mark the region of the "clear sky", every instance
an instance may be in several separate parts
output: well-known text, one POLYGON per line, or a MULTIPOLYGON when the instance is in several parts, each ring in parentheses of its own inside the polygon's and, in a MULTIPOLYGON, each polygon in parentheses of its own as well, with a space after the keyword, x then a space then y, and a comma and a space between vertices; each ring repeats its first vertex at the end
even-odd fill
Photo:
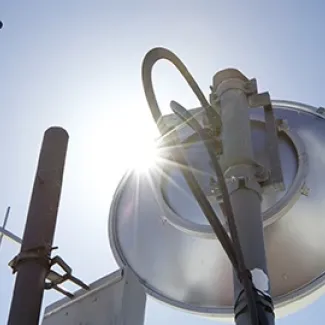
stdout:
MULTIPOLYGON (((55 241, 59 248, 59 253, 73 268, 75 275, 88 283, 117 269, 107 238, 107 221, 111 198, 121 176, 136 153, 136 148, 156 136, 155 126, 151 119, 142 89, 140 70, 142 58, 149 49, 156 46, 168 47, 181 57, 207 94, 213 73, 223 68, 234 67, 240 69, 249 77, 257 77, 260 90, 268 90, 273 98, 301 101, 316 106, 325 105, 324 77, 325 38, 324 1, 278 0, 274 1, 190 0, 139 1, 69 0, 44 1, 2 0, 0 4, 0 19, 5 23, 0 33, 0 137, 1 150, 0 171, 0 213, 4 213, 9 204, 12 208, 8 229, 21 237, 24 225, 43 132, 51 125, 61 125, 69 131, 70 139, 55 241)), ((159 99, 166 113, 170 99, 178 100, 189 107, 198 103, 173 68, 164 62, 155 69, 159 99)), ((6 324, 14 281, 7 263, 18 251, 17 244, 4 240, 0 255, 0 324, 6 324)), ((204 325, 211 321, 172 309, 149 299, 147 304, 146 325, 164 325, 168 322, 204 325)), ((325 297, 300 312, 277 321, 280 325, 322 324, 325 297)), ((46 292, 44 301, 46 305, 62 297, 54 292, 46 292)))

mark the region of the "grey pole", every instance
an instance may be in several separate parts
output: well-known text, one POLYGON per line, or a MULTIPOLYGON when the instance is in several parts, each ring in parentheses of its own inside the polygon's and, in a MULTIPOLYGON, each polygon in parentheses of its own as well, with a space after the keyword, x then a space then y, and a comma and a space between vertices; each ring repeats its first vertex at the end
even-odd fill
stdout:
POLYGON ((57 127, 52 127, 45 132, 41 150, 29 208, 20 253, 13 261, 17 274, 8 322, 9 325, 38 325, 46 277, 49 270, 49 262, 52 246, 62 185, 63 173, 68 141, 68 134, 64 129, 57 127))
MULTIPOLYGON (((213 83, 213 90, 219 105, 222 124, 222 134, 221 132, 223 150, 222 159, 222 164, 224 168, 225 177, 231 180, 229 187, 230 198, 233 210, 240 243, 247 269, 252 272, 254 286, 262 292, 261 300, 270 295, 267 266, 264 243, 263 228, 261 213, 261 190, 255 175, 254 158, 252 142, 249 109, 246 87, 248 79, 239 72, 238 70, 228 69, 219 72, 214 76, 213 83)), ((248 305, 245 299, 245 295, 242 294, 243 288, 236 277, 234 280, 234 290, 236 306, 240 308, 235 309, 236 325, 251 325, 250 315, 247 309, 242 308, 248 305)), ((266 311, 263 309, 267 321, 266 325, 274 324, 274 317, 273 310, 266 311)))
POLYGON ((14 234, 3 227, 0 227, 0 235, 3 236, 4 236, 10 239, 19 244, 21 244, 21 242, 22 242, 20 238, 14 234))
POLYGON ((4 234, 4 231, 2 232, 2 228, 5 229, 9 218, 10 211, 10 207, 8 207, 6 211, 4 220, 3 225, 4 226, 0 227, 0 249, 1 247, 1 246, 4 234))

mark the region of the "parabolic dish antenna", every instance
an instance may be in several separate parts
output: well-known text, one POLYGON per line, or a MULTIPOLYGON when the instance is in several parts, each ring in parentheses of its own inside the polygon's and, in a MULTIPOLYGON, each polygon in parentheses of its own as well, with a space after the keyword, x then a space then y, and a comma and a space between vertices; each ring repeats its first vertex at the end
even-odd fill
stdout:
MULTIPOLYGON (((162 161, 158 166, 147 173, 140 174, 135 172, 126 174, 119 186, 112 202, 109 220, 109 234, 111 246, 116 259, 121 266, 127 265, 134 271, 149 294, 159 300, 180 308, 207 316, 233 319, 233 275, 231 263, 183 179, 177 165, 165 167, 162 161)), ((272 101, 274 113, 278 121, 280 157, 285 187, 285 191, 277 191, 271 186, 263 186, 262 216, 264 224, 265 244, 272 295, 277 316, 282 316, 294 311, 322 294, 325 283, 325 199, 325 121, 321 110, 302 104, 285 101, 272 101)), ((191 164, 196 170, 197 179, 227 230, 227 222, 222 213, 222 204, 216 194, 218 187, 217 180, 211 168, 206 150, 202 143, 198 142, 187 146, 186 151, 191 164)), ((263 109, 251 109, 251 115, 253 147, 257 162, 265 166, 268 161, 268 153, 265 147, 265 134, 263 109)), ((170 125, 181 124, 176 115, 164 116, 166 123, 170 125)), ((179 131, 180 137, 190 136, 193 131, 185 124, 179 131)), ((190 110, 199 119, 201 109, 190 110)))

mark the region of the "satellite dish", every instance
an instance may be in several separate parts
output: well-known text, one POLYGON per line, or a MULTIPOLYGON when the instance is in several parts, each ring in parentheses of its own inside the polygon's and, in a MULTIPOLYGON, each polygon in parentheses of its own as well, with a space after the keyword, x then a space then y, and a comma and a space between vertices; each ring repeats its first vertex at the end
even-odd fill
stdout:
MULTIPOLYGON (((164 162, 159 167, 143 174, 135 172, 127 173, 120 183, 112 202, 109 220, 109 234, 111 246, 116 259, 121 267, 125 265, 131 268, 141 281, 148 294, 170 305, 207 316, 233 319, 233 277, 232 266, 220 243, 215 236, 176 166, 170 168, 165 172, 161 172, 164 162)), ((325 137, 325 122, 322 110, 299 103, 284 101, 272 101, 279 128, 279 149, 285 187, 285 191, 277 191, 271 186, 263 188, 262 218, 264 223, 265 243, 272 296, 277 316, 284 316, 307 304, 325 291, 325 235, 325 199, 325 153, 324 149, 325 137)), ((210 165, 208 155, 202 143, 195 143, 186 148, 188 157, 196 171, 197 178, 227 230, 227 222, 222 213, 215 190, 217 181, 210 165)), ((268 162, 265 146, 265 134, 263 109, 252 109, 251 113, 252 135, 256 160, 264 165, 268 162)), ((163 118, 167 124, 182 124, 174 114, 163 118)), ((180 131, 183 138, 191 134, 191 129, 184 125, 180 131)), ((191 110, 198 118, 203 110, 199 109, 191 110)))

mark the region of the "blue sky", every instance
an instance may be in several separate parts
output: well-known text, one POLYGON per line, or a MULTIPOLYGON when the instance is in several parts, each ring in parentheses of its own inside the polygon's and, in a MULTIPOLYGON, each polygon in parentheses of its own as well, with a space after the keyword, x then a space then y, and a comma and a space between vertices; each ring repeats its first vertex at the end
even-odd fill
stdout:
MULTIPOLYGON (((71 134, 55 241, 59 248, 59 253, 73 267, 75 275, 88 283, 116 269, 116 264, 110 250, 107 235, 107 220, 111 198, 118 182, 130 160, 122 148, 127 146, 131 149, 155 136, 156 132, 142 90, 140 71, 142 58, 149 49, 156 46, 168 47, 181 57, 206 93, 214 73, 222 68, 237 67, 248 76, 257 78, 260 90, 268 90, 273 98, 301 101, 316 106, 325 105, 324 78, 325 37, 324 3, 320 1, 233 1, 229 0, 175 1, 98 1, 72 0, 43 1, 1 0, 0 5, 0 19, 5 23, 0 33, 0 138, 1 147, 0 176, 0 214, 10 204, 12 211, 8 228, 18 235, 22 234, 43 132, 51 125, 61 125, 71 134)), ((159 100, 167 113, 170 99, 178 100, 188 107, 197 105, 195 98, 172 67, 162 62, 155 70, 159 100)), ((14 281, 7 263, 19 250, 13 242, 4 241, 0 254, 0 324, 6 323, 14 281)), ((146 315, 146 325, 159 325, 168 322, 185 322, 189 324, 208 324, 212 321, 183 313, 149 300, 146 315)), ((300 312, 277 321, 281 325, 314 323, 321 323, 325 297, 300 312)), ((62 297, 50 291, 45 295, 44 306, 62 297)))

